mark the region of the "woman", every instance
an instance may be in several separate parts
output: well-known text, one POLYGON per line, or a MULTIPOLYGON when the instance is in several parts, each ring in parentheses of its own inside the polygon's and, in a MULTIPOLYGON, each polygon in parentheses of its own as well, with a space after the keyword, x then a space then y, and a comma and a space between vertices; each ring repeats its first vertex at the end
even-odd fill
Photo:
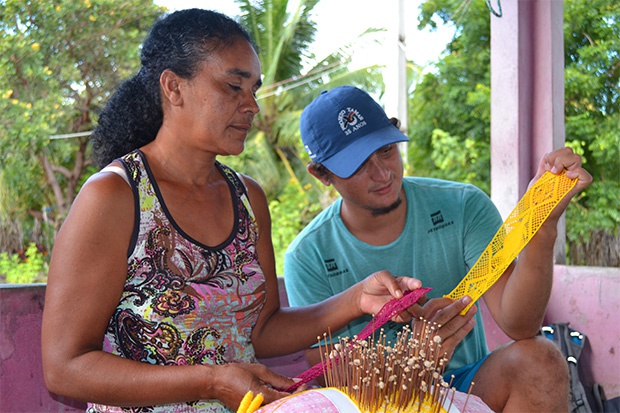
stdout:
MULTIPOLYGON (((175 12, 156 22, 142 48, 140 73, 122 84, 101 115, 93 139, 95 153, 100 165, 108 165, 84 184, 55 242, 48 280, 42 333, 44 377, 50 392, 89 402, 89 411, 184 411, 225 412, 236 409, 246 392, 262 393, 267 403, 288 395, 280 390, 294 383, 257 363, 256 357, 268 357, 295 352, 308 347, 329 328, 336 330, 363 313, 374 314, 389 300, 421 285, 417 280, 376 273, 340 295, 312 307, 280 309, 270 229, 270 217, 264 192, 253 179, 236 173, 216 160, 217 155, 240 155, 258 108, 255 95, 261 84, 260 62, 247 32, 230 18, 212 11, 194 9, 175 12)), ((405 312, 396 321, 410 321, 405 312)))

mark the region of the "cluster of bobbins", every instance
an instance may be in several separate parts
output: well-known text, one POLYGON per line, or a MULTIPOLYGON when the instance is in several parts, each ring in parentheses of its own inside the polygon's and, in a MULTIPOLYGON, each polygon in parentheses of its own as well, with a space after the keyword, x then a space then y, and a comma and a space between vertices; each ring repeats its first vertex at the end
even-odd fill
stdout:
MULTIPOLYGON (((335 344, 319 344, 324 358, 324 378, 326 386, 336 388, 348 395, 363 413, 394 412, 428 412, 437 413, 451 410, 452 398, 456 392, 442 377, 448 360, 441 350, 441 338, 435 333, 440 326, 422 319, 414 323, 412 329, 405 327, 399 334, 395 343, 387 342, 382 329, 378 335, 359 340, 355 337, 341 339, 335 344)), ((333 343, 326 333, 323 338, 328 343, 333 343)))

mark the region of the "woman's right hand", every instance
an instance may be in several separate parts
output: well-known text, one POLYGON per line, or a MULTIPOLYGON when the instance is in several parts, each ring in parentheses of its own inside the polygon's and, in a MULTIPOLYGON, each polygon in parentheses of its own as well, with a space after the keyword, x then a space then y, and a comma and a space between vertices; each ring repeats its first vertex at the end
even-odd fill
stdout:
POLYGON ((263 404, 265 405, 291 394, 277 389, 285 389, 295 384, 294 380, 276 373, 261 364, 239 363, 230 363, 228 364, 216 366, 217 370, 213 373, 208 373, 211 375, 209 382, 213 383, 212 388, 209 393, 226 405, 230 410, 237 411, 242 399, 248 391, 252 391, 254 395, 261 393, 264 398, 263 404))

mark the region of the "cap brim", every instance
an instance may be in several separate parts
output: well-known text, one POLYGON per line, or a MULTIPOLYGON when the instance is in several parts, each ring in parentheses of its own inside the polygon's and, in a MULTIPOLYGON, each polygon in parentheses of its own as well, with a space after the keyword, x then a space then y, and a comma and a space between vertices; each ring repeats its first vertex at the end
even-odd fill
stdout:
POLYGON ((359 168, 374 152, 383 147, 393 143, 409 141, 408 137, 392 124, 373 132, 353 142, 348 146, 321 163, 337 176, 346 179, 353 175, 359 168))

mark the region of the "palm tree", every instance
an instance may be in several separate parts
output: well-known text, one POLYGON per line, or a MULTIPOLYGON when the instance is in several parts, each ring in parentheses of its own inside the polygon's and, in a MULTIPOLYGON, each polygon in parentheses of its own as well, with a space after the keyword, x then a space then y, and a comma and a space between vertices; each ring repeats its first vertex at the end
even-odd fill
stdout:
MULTIPOLYGON (((265 191, 269 201, 273 221, 272 236, 275 251, 278 274, 282 274, 283 253, 292 239, 322 208, 333 200, 334 194, 315 182, 305 169, 308 158, 301 144, 299 133, 299 118, 302 111, 321 91, 345 84, 353 84, 371 91, 383 91, 383 83, 378 65, 353 69, 350 65, 353 50, 360 45, 344 45, 319 62, 310 50, 317 30, 312 11, 320 0, 265 0, 261 1, 237 0, 241 12, 240 21, 250 32, 258 48, 263 74, 263 84, 257 96, 261 108, 247 141, 246 150, 239 156, 227 158, 223 161, 237 170, 248 174, 258 180, 265 191)), ((359 37, 370 38, 375 30, 370 30, 359 37)))
POLYGON ((303 194, 303 182, 309 179, 305 170, 307 159, 300 142, 298 127, 301 112, 322 90, 344 84, 355 84, 370 90, 382 89, 383 85, 378 66, 350 70, 351 45, 343 46, 319 62, 310 50, 316 33, 316 26, 312 13, 319 0, 266 0, 259 2, 247 0, 237 0, 241 12, 240 21, 250 32, 258 47, 263 73, 263 86, 257 95, 261 110, 255 122, 253 131, 248 138, 247 150, 240 157, 227 159, 226 162, 256 178, 264 188, 270 201, 276 198, 291 181, 303 194))

